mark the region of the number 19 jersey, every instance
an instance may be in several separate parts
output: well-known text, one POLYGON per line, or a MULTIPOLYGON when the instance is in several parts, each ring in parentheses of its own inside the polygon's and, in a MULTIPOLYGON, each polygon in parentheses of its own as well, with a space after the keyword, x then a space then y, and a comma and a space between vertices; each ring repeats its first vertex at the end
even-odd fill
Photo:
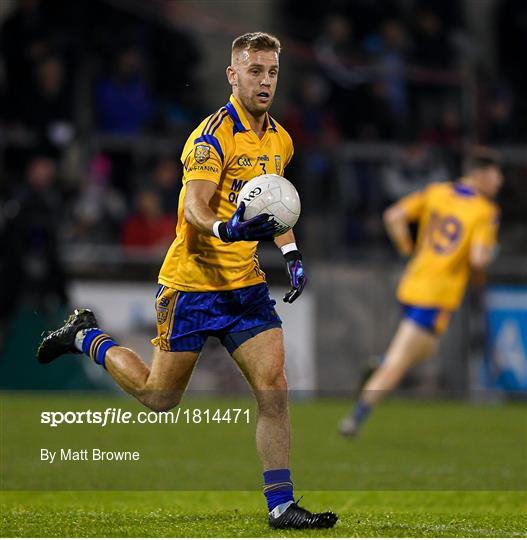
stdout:
POLYGON ((265 132, 261 140, 252 129, 240 105, 232 95, 227 104, 201 122, 191 134, 184 147, 181 157, 183 165, 183 186, 180 193, 176 237, 167 253, 158 278, 160 284, 181 291, 201 292, 234 290, 264 282, 266 277, 259 267, 256 250, 258 242, 246 241, 226 243, 211 235, 200 233, 185 219, 184 204, 187 183, 193 180, 205 180, 215 183, 217 187, 209 205, 221 221, 228 221, 236 209, 238 193, 247 181, 262 174, 271 173, 282 175, 293 154, 292 140, 286 130, 267 114, 265 121, 265 132))
POLYGON ((470 272, 470 253, 472 246, 479 244, 491 248, 495 245, 498 225, 498 210, 495 204, 461 183, 436 183, 429 186, 424 190, 405 197, 398 203, 404 210, 409 221, 418 221, 418 236, 415 254, 409 263, 397 290, 397 298, 401 303, 423 307, 438 308, 450 311, 457 309, 463 297, 470 272))

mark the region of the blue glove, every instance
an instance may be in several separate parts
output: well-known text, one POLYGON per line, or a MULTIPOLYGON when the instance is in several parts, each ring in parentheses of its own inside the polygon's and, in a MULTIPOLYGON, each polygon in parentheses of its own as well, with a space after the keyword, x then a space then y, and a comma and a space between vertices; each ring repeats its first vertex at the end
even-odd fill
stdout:
POLYGON ((245 209, 245 203, 242 201, 233 215, 228 222, 224 222, 219 225, 218 232, 221 240, 225 242, 246 241, 251 241, 272 240, 274 236, 275 228, 274 222, 269 220, 270 214, 262 214, 243 222, 243 216, 245 209))
POLYGON ((300 296, 307 282, 302 262, 302 256, 299 250, 294 250, 285 254, 286 265, 292 289, 283 296, 283 301, 287 303, 292 303, 300 296))

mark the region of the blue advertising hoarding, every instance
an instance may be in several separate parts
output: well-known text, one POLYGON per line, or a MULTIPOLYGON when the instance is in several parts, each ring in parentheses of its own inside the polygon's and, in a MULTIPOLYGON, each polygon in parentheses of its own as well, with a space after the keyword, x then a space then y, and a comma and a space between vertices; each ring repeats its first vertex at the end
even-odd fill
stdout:
POLYGON ((486 307, 487 339, 483 373, 485 386, 512 392, 527 392, 527 286, 495 286, 488 290, 485 300, 486 307))

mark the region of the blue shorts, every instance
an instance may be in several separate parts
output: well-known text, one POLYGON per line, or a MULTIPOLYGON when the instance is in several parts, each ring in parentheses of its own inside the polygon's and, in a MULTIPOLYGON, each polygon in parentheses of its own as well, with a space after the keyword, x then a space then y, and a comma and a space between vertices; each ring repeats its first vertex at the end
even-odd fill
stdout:
POLYGON ((451 312, 437 308, 425 308, 413 305, 408 305, 402 304, 404 318, 409 319, 421 327, 436 335, 440 335, 444 333, 448 326, 451 315, 451 312))
POLYGON ((157 327, 157 337, 152 340, 153 345, 165 351, 189 351, 200 352, 209 336, 217 336, 230 353, 234 352, 241 344, 259 333, 271 328, 281 327, 282 322, 274 307, 276 302, 270 298, 267 285, 263 283, 258 285, 227 291, 203 292, 190 292, 180 291, 161 285, 158 290, 156 297, 157 327))

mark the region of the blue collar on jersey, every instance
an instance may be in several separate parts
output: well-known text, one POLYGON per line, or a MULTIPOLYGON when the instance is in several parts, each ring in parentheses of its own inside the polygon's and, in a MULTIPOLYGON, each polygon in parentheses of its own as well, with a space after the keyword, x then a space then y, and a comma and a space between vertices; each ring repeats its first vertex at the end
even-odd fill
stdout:
MULTIPOLYGON (((237 110, 235 104, 237 104, 236 98, 233 96, 231 96, 230 100, 225 106, 234 123, 233 134, 240 132, 248 131, 251 129, 246 127, 244 123, 243 123, 237 110)), ((266 121, 267 129, 270 129, 276 132, 277 130, 276 125, 274 121, 270 115, 266 112, 266 121)))
POLYGON ((276 132, 277 130, 276 125, 272 117, 267 113, 266 114, 266 118, 268 126, 269 126, 268 129, 270 129, 276 132))
POLYGON ((464 185, 460 183, 456 183, 455 185, 454 183, 454 189, 457 194, 468 197, 476 195, 476 193, 473 189, 468 186, 464 185))

